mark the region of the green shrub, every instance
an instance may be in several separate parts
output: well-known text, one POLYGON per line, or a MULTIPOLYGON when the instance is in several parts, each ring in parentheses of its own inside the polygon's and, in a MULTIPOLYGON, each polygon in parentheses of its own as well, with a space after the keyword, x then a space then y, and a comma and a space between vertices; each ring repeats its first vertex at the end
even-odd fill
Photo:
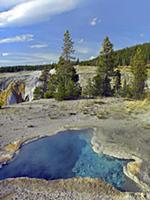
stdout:
POLYGON ((44 93, 44 98, 48 99, 53 98, 53 93, 52 93, 49 91, 48 91, 44 93))
POLYGON ((1 100, 0 103, 0 110, 4 104, 1 100))
POLYGON ((92 97, 96 96, 96 88, 95 88, 92 80, 90 79, 88 79, 87 85, 83 92, 83 96, 92 97))
POLYGON ((42 92, 43 94, 42 88, 43 87, 39 86, 35 88, 34 93, 34 100, 37 100, 42 98, 42 92))
POLYGON ((62 82, 59 83, 57 87, 57 90, 54 96, 56 100, 60 101, 64 100, 68 100, 75 99, 79 98, 81 94, 81 86, 80 88, 79 84, 75 83, 70 79, 68 80, 66 85, 62 82))

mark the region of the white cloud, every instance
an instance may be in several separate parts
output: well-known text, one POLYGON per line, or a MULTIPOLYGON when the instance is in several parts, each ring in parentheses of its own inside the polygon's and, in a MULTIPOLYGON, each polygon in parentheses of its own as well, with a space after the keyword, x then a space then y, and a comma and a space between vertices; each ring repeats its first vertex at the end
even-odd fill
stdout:
POLYGON ((79 40, 78 41, 79 44, 82 44, 86 41, 82 38, 79 40))
POLYGON ((95 17, 91 19, 90 24, 91 26, 95 26, 99 23, 101 23, 101 19, 97 18, 99 17, 95 17))
POLYGON ((92 56, 88 59, 92 60, 96 58, 96 56, 92 56))
POLYGON ((11 55, 7 52, 5 52, 1 54, 3 57, 11 55))
POLYGON ((144 37, 144 34, 142 33, 141 32, 140 37, 144 37))
POLYGON ((14 37, 12 37, 0 39, 0 44, 8 43, 23 42, 28 41, 32 41, 34 36, 31 34, 25 34, 21 35, 18 35, 14 37))
POLYGON ((8 0, 8 4, 6 0, 2 0, 1 4, 2 4, 1 8, 2 7, 10 6, 10 8, 5 11, 2 11, 0 14, 0 27, 14 26, 19 25, 26 25, 34 23, 41 21, 47 20, 52 16, 56 14, 60 14, 60 13, 74 9, 81 0, 34 0, 25 0, 27 1, 21 0, 11 0, 10 4, 8 0))
POLYGON ((34 64, 32 65, 47 63, 57 62, 59 57, 59 54, 50 52, 44 53, 14 53, 12 52, 8 54, 7 58, 7 60, 5 55, 5 57, 1 57, 0 62, 0 66, 4 66, 21 65, 25 65, 28 64, 26 65, 34 64))
POLYGON ((31 45, 30 48, 33 48, 31 49, 36 48, 37 49, 49 47, 48 46, 47 44, 33 44, 35 45, 31 45))
POLYGON ((78 39, 76 45, 75 44, 76 57, 80 57, 80 59, 89 59, 89 57, 90 57, 97 54, 97 45, 99 49, 99 44, 98 46, 96 42, 96 44, 92 42, 90 42, 90 43, 85 40, 86 39, 80 38, 82 39, 78 39))
POLYGON ((76 52, 78 52, 80 54, 87 54, 91 52, 91 49, 88 47, 77 46, 76 48, 76 52))

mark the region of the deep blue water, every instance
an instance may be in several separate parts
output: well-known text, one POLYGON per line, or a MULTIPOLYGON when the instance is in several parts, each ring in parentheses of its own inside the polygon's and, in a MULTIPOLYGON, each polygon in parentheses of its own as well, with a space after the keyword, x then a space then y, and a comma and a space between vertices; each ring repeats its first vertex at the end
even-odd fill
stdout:
POLYGON ((136 190, 133 183, 130 182, 125 176, 123 172, 123 167, 127 162, 127 161, 114 158, 102 154, 100 155, 94 152, 90 143, 92 130, 72 130, 61 132, 53 136, 47 137, 22 145, 19 153, 15 155, 13 160, 9 162, 0 169, 0 180, 8 178, 25 177, 47 179, 47 180, 64 179, 76 177, 83 177, 100 178, 116 187, 117 188, 123 191, 129 190, 126 188, 135 188, 132 190, 136 190))

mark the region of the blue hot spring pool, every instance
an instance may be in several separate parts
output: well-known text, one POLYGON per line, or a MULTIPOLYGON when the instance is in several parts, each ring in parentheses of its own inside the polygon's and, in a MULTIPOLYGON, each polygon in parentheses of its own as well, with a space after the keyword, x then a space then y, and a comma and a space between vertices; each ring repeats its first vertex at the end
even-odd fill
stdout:
POLYGON ((71 130, 60 132, 54 136, 46 137, 37 140, 23 145, 22 146, 19 153, 15 155, 13 159, 2 167, 0 170, 0 180, 8 178, 24 177, 44 179, 50 180, 61 179, 66 179, 76 177, 81 177, 100 178, 106 182, 111 184, 118 189, 122 191, 134 191, 138 190, 137 186, 129 179, 124 175, 123 170, 123 166, 127 164, 128 160, 122 160, 118 159, 102 154, 98 154, 94 152, 90 143, 92 135, 92 131, 90 129, 86 130, 71 130))

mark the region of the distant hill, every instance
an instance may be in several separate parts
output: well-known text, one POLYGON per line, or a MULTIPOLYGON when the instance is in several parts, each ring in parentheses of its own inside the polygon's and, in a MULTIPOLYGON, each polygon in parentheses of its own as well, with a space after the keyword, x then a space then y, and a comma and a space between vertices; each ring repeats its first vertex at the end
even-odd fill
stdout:
MULTIPOLYGON (((150 63, 150 43, 143 43, 145 44, 140 44, 135 46, 129 47, 119 50, 115 51, 114 54, 116 62, 116 65, 119 66, 129 66, 131 62, 131 59, 135 53, 136 49, 139 47, 141 47, 143 51, 145 56, 146 64, 149 65, 150 63)), ((80 65, 85 66, 94 66, 98 65, 98 57, 95 58, 91 60, 83 61, 80 62, 80 65)))

